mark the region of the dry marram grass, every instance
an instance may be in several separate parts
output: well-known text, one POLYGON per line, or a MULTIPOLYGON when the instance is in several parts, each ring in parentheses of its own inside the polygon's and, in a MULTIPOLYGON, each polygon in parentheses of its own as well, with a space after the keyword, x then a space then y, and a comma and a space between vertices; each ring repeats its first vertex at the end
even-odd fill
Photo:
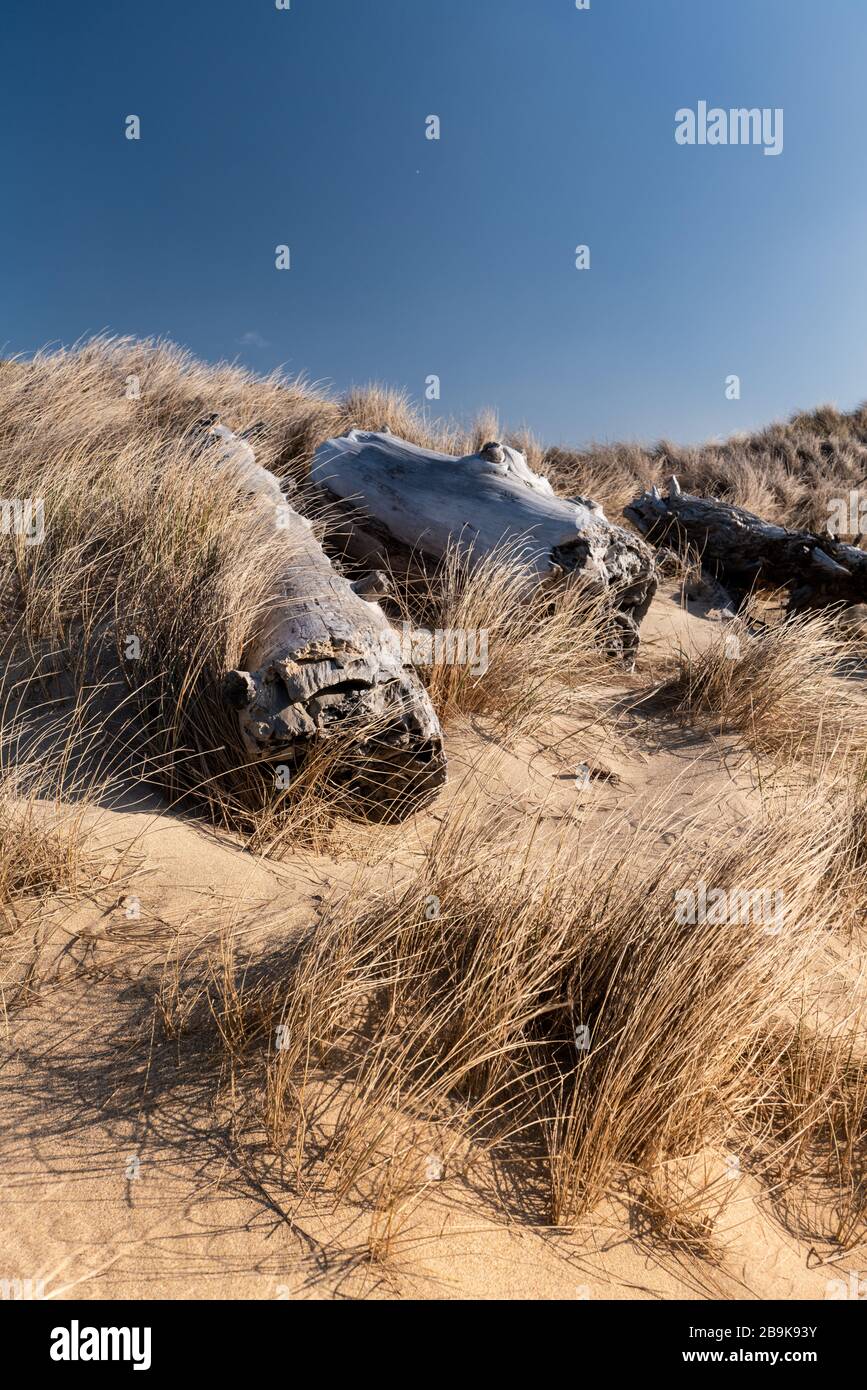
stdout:
MULTIPOLYGON (((245 1135, 258 1133, 300 1198, 358 1203, 370 1219, 363 1258, 382 1267, 394 1258, 431 1183, 430 1155, 450 1178, 498 1170, 509 1182, 487 1184, 492 1204, 511 1191, 524 1219, 571 1227, 614 1191, 630 1188, 656 1239, 713 1259, 720 1186, 674 1180, 701 1150, 736 1151, 763 1182, 781 1219, 844 1250, 864 1235, 867 1088, 860 1014, 833 1028, 810 1005, 828 973, 828 946, 861 911, 865 847, 862 711, 857 653, 841 641, 832 615, 797 618, 766 628, 749 609, 703 654, 686 656, 661 692, 614 674, 604 656, 604 613, 577 584, 558 599, 528 591, 516 545, 470 569, 451 554, 425 585, 399 592, 393 621, 488 635, 486 667, 434 662, 423 672, 440 715, 481 721, 489 739, 543 738, 560 713, 609 718, 611 697, 654 695, 700 733, 732 734, 742 753, 815 766, 818 792, 745 821, 739 834, 686 836, 661 857, 656 823, 588 837, 571 824, 558 848, 543 848, 542 823, 495 817, 470 794, 450 807, 385 888, 344 894, 313 929, 292 932, 278 951, 247 959, 228 930, 204 978, 199 963, 170 957, 156 995, 162 1034, 181 1058, 194 1035, 241 1162, 253 1161, 245 1135), (751 920, 679 922, 674 897, 712 862, 720 889, 778 890, 786 904, 782 931, 751 920), (732 661, 725 635, 741 643, 732 661)), ((276 797, 271 779, 246 760, 219 694, 219 675, 235 665, 275 591, 269 530, 189 445, 189 426, 212 410, 238 430, 262 421, 256 452, 304 511, 307 468, 318 443, 353 426, 382 429, 437 449, 463 454, 500 434, 565 495, 593 495, 610 509, 674 471, 688 490, 717 495, 794 526, 818 525, 829 496, 861 481, 867 449, 867 412, 824 409, 754 435, 696 449, 612 445, 582 451, 544 447, 484 416, 468 427, 430 422, 400 394, 372 386, 336 399, 297 380, 259 379, 235 366, 206 367, 170 344, 105 339, 0 368, 0 496, 45 498, 50 520, 42 546, 6 536, 0 560, 5 670, 0 807, 0 911, 95 883, 86 816, 122 782, 159 784, 170 803, 204 807, 254 853, 280 854, 292 840, 322 846, 342 808, 333 766, 345 752, 335 744, 276 797)), ((329 517, 312 518, 327 544, 329 517)))

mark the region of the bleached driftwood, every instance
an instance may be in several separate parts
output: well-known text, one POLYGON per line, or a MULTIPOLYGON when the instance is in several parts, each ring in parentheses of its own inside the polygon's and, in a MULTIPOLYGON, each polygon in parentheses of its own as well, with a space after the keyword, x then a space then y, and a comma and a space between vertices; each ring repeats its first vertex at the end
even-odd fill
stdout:
POLYGON ((531 471, 521 453, 493 441, 477 453, 461 458, 426 450, 386 433, 352 432, 329 440, 316 451, 311 478, 330 505, 330 511, 345 523, 341 532, 348 554, 361 563, 408 571, 442 559, 451 543, 463 550, 472 566, 505 542, 520 539, 521 559, 531 577, 553 585, 574 575, 609 593, 624 653, 631 656, 639 643, 639 626, 656 589, 653 552, 637 536, 607 520, 600 506, 584 498, 563 499, 555 495, 548 481, 531 471))
POLYGON ((208 421, 200 439, 209 456, 237 479, 239 489, 274 527, 274 563, 279 576, 280 596, 243 656, 244 668, 228 672, 224 679, 224 697, 237 710, 244 743, 253 758, 286 764, 292 776, 314 746, 336 736, 348 738, 348 750, 333 773, 370 816, 398 817, 414 811, 447 777, 440 725, 427 692, 401 650, 401 641, 373 596, 382 589, 377 575, 355 586, 336 572, 312 532, 311 524, 288 504, 274 475, 257 464, 249 442, 208 421))
POLYGON ((682 492, 676 478, 671 478, 666 497, 656 487, 636 498, 624 510, 627 515, 655 545, 692 546, 700 553, 703 565, 720 578, 738 602, 759 582, 764 586, 789 589, 789 609, 796 611, 838 603, 855 604, 867 601, 867 553, 827 535, 788 530, 731 504, 682 492))

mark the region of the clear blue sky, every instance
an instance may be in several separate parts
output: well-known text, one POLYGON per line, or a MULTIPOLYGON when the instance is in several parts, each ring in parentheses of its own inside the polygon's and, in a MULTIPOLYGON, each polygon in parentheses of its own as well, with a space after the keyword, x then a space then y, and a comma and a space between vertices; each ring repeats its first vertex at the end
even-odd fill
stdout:
POLYGON ((0 348, 11 354, 97 332, 171 336, 205 358, 235 357, 259 371, 281 364, 339 388, 376 378, 422 397, 427 375, 440 375, 443 395, 431 412, 462 417, 492 405, 509 425, 527 424, 546 441, 669 437, 692 440, 748 428, 828 399, 849 408, 867 396, 867 0, 591 0, 590 11, 577 11, 573 0, 292 0, 288 13, 269 0, 5 0, 2 11, 3 218, 0 228, 0 348), (712 105, 784 108, 784 151, 775 159, 752 147, 681 147, 674 142, 675 110, 703 100, 712 105), (730 372, 742 377, 741 401, 726 401, 723 382, 730 372), (291 246, 292 270, 274 269, 274 247, 291 246), (591 245, 591 270, 574 269, 576 244, 591 245), (141 141, 124 138, 126 115, 141 117, 141 141), (441 117, 441 140, 425 139, 425 117, 441 117))

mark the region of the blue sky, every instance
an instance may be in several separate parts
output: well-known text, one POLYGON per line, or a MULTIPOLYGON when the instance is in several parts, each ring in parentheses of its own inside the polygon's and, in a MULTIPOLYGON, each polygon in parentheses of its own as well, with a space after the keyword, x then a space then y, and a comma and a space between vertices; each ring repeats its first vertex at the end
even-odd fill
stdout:
POLYGON ((849 0, 593 0, 587 12, 570 0, 294 0, 285 12, 270 0, 6 1, 2 14, 4 215, 0 227, 0 348, 11 354, 97 332, 170 336, 207 359, 235 358, 260 371, 279 365, 340 388, 374 379, 403 387, 421 401, 427 376, 439 375, 442 395, 430 413, 466 417, 487 405, 550 442, 624 438, 693 440, 750 428, 829 399, 848 409, 867 396, 867 81, 867 2, 849 0), (784 108, 784 150, 774 159, 755 147, 678 146, 674 112, 702 101, 721 107, 784 108), (275 270, 276 245, 291 246, 291 270, 275 270), (425 139, 425 119, 435 113, 442 123, 439 141, 425 139), (590 270, 574 269, 578 243, 591 246, 590 270), (129 113, 141 117, 141 140, 124 138, 129 113), (729 374, 741 378, 741 400, 725 399, 729 374))

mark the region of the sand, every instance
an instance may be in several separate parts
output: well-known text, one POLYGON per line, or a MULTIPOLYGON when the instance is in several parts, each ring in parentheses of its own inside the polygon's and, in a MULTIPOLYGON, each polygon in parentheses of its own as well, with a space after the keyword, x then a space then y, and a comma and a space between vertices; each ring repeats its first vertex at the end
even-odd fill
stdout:
MULTIPOLYGON (((766 1191, 722 1153, 695 1155, 696 1175, 713 1174, 729 1200, 718 1222, 713 1259, 663 1245, 642 1227, 642 1210, 624 1192, 602 1205, 575 1231, 546 1227, 540 1194, 528 1187, 494 1195, 495 1178, 480 1161, 470 1181, 445 1164, 408 1205, 388 1260, 369 1260, 371 1213, 348 1203, 335 1207, 314 1191, 298 1196, 264 1148, 254 1163, 240 1164, 225 1126, 215 1119, 210 1092, 186 1066, 150 1065, 153 1000, 168 959, 186 961, 214 947, 229 922, 242 949, 259 954, 314 923, 326 904, 363 882, 373 888, 412 866, 439 821, 469 790, 516 825, 537 816, 554 841, 578 831, 616 836, 647 820, 673 785, 680 791, 657 836, 660 855, 683 828, 709 818, 737 829, 761 795, 751 771, 724 740, 698 738, 639 713, 611 731, 562 720, 541 736, 503 750, 470 720, 449 730, 450 784, 431 809, 400 830, 357 833, 347 848, 296 851, 279 862, 257 860, 229 836, 169 812, 143 794, 138 808, 95 813, 92 837, 123 861, 123 873, 90 903, 55 902, 42 949, 38 983, 8 1021, 0 1076, 0 1278, 25 1280, 46 1298, 297 1299, 824 1299, 867 1260, 865 1249, 838 1256, 781 1220, 766 1191), (576 768, 586 763, 593 775, 586 789, 576 789, 576 768), (128 916, 129 895, 139 898, 140 916, 128 916)), ((686 611, 673 583, 661 589, 643 629, 642 682, 676 650, 720 640, 720 624, 695 605, 686 611)))

